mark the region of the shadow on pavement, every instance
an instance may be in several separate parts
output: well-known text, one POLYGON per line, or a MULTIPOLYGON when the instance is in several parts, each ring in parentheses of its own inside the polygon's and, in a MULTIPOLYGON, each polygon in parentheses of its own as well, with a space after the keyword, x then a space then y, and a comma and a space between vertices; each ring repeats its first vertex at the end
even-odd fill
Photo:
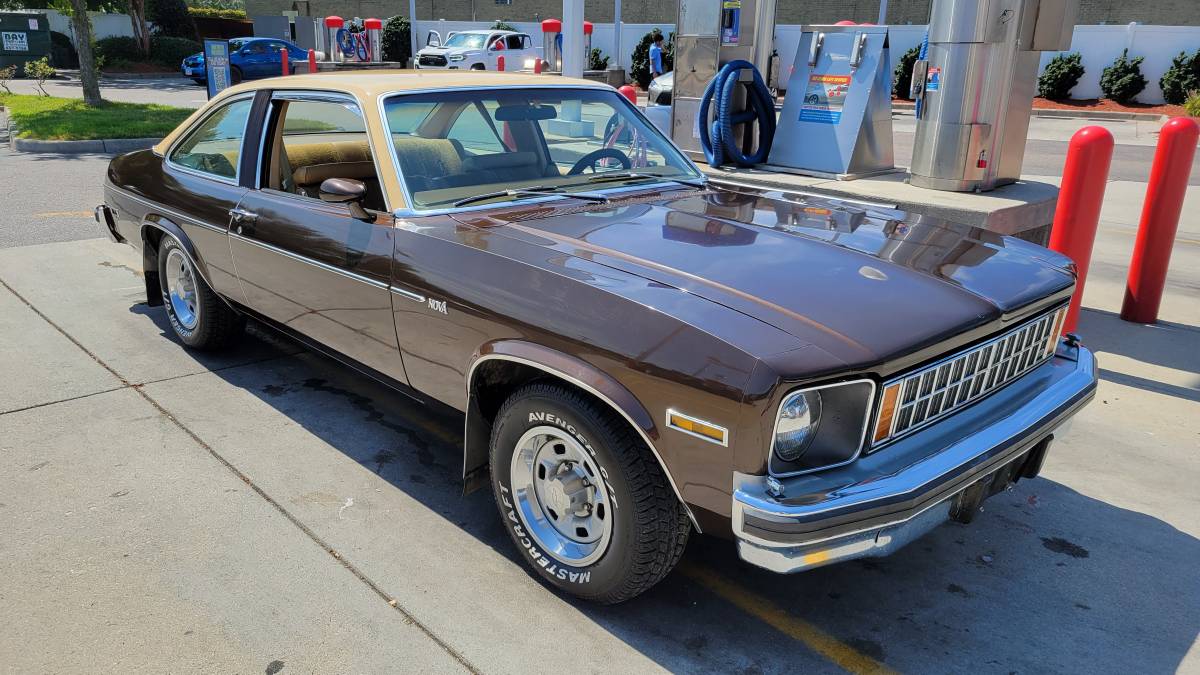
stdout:
MULTIPOLYGON (((731 541, 694 535, 679 569, 641 598, 613 608, 568 600, 581 614, 668 670, 691 672, 842 672, 814 653, 810 642, 763 622, 764 614, 815 626, 851 649, 903 672, 1174 672, 1196 641, 1200 624, 1199 540, 1154 517, 1097 500, 1054 481, 1035 478, 993 498, 972 525, 946 524, 890 558, 846 563, 791 576, 776 575, 740 562, 731 541), (732 603, 729 588, 715 589, 686 568, 704 569, 727 581, 744 602, 732 603)), ((293 343, 257 326, 231 360, 260 351, 276 357, 213 372, 225 382, 245 391, 500 554, 516 566, 522 566, 486 490, 460 498, 461 415, 426 407, 329 359, 304 350, 291 354, 293 343)), ((151 318, 165 337, 174 338, 160 310, 139 305, 130 311, 151 318)), ((384 581, 402 593, 403 579, 384 581)))
POLYGON ((1161 321, 1153 325, 1132 323, 1121 320, 1118 314, 1101 310, 1086 308, 1080 313, 1079 332, 1088 347, 1098 353, 1102 379, 1129 386, 1193 401, 1200 402, 1200 352, 1195 348, 1200 341, 1200 327, 1161 321), (1104 368, 1104 354, 1119 355, 1143 363, 1184 372, 1191 376, 1190 386, 1181 386, 1104 368))

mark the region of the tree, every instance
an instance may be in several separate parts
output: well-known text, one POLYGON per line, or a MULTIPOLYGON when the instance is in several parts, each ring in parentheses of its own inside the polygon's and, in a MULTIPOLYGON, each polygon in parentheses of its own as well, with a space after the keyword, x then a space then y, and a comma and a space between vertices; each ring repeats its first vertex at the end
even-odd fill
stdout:
MULTIPOLYGON (((150 51, 150 32, 147 20, 146 0, 127 0, 124 9, 130 17, 135 39, 138 43, 142 55, 147 56, 150 51)), ((71 0, 72 4, 79 0, 71 0)))
POLYGON ((402 68, 407 67, 407 63, 411 55, 410 26, 408 19, 402 16, 395 16, 388 19, 384 24, 381 35, 383 57, 384 61, 399 62, 402 68))
POLYGON ((1078 83, 1085 72, 1080 52, 1076 52, 1068 54, 1059 54, 1049 61, 1043 72, 1039 77, 1037 86, 1038 96, 1051 100, 1063 100, 1068 99, 1071 91, 1078 83))
POLYGON ((197 32, 195 24, 184 0, 149 0, 147 4, 147 19, 155 25, 154 31, 156 35, 185 38, 192 40, 197 40, 197 32))
POLYGON ((1100 86, 1105 96, 1123 105, 1134 101, 1137 95, 1145 88, 1147 81, 1143 75, 1140 67, 1145 57, 1128 58, 1128 49, 1125 49, 1113 64, 1103 70, 1100 82, 1100 86))
POLYGON ((85 105, 89 107, 100 107, 103 102, 100 91, 98 79, 98 71, 92 50, 93 40, 90 19, 88 15, 88 0, 69 0, 69 12, 76 41, 76 48, 78 56, 83 97, 85 105))

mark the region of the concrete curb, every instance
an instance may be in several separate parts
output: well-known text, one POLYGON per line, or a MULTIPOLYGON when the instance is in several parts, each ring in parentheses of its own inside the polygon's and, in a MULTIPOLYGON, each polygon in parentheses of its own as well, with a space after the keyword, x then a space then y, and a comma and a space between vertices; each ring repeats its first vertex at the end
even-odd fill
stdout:
MULTIPOLYGON (((1169 116, 1160 114, 1150 113, 1122 112, 1082 110, 1032 108, 1032 115, 1037 117, 1054 118, 1068 118, 1105 120, 1165 121, 1169 116)), ((915 110, 915 104, 897 102, 893 101, 892 105, 893 111, 900 111, 911 112, 915 110)))
POLYGON ((17 137, 18 130, 11 122, 4 108, 0 105, 0 128, 5 129, 7 143, 11 150, 30 153, 71 154, 121 154, 149 148, 161 141, 161 138, 107 139, 73 141, 24 139, 17 137))

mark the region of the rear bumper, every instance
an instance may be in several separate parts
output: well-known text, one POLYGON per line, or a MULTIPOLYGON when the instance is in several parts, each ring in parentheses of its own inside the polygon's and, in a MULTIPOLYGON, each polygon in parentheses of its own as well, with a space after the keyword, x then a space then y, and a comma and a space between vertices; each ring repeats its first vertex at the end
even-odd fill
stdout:
POLYGON ((733 529, 743 560, 780 573, 796 572, 848 559, 886 556, 950 518, 954 510, 971 509, 995 486, 1002 487, 1011 479, 1036 475, 1053 434, 1096 394, 1096 361, 1088 349, 1062 344, 1054 358, 996 393, 937 424, 841 468, 779 481, 783 490, 769 490, 765 477, 737 474, 733 502, 733 529))
POLYGON ((106 233, 110 240, 116 243, 120 243, 124 242, 123 236, 121 237, 116 228, 116 218, 111 209, 106 205, 102 204, 94 208, 94 219, 104 228, 106 233))

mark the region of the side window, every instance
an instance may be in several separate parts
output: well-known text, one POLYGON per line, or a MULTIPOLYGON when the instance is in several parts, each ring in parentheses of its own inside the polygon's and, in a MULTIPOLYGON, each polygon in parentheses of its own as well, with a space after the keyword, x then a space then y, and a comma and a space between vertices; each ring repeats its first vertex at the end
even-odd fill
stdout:
POLYGON ((325 100, 276 101, 275 105, 282 107, 280 118, 276 122, 273 136, 276 140, 270 151, 271 160, 265 182, 267 187, 315 199, 319 198, 321 183, 330 178, 348 179, 362 182, 366 189, 365 208, 383 210, 384 202, 373 159, 362 114, 355 103, 325 100))
POLYGON ((518 35, 510 35, 505 38, 508 49, 518 50, 523 48, 522 36, 518 35))
POLYGON ((221 178, 236 179, 243 137, 252 102, 251 99, 242 99, 228 104, 211 114, 176 147, 169 157, 169 161, 179 165, 221 178))
POLYGON ((532 42, 530 36, 526 35, 522 35, 522 48, 527 49, 532 49, 532 42))
MULTIPOLYGON (((464 106, 458 117, 446 133, 446 138, 459 141, 468 154, 484 154, 501 153, 506 151, 494 129, 480 112, 479 106, 469 104, 464 106)), ((493 114, 488 108, 484 108, 489 115, 493 114)), ((495 104, 490 102, 490 107, 494 108, 495 104)))

